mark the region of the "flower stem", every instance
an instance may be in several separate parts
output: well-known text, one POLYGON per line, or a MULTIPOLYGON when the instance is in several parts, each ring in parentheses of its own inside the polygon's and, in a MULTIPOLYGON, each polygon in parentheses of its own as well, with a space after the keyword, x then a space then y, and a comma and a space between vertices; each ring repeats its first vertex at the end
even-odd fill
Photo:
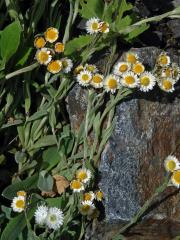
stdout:
POLYGON ((13 77, 21 74, 27 72, 31 71, 39 66, 39 65, 37 62, 29 66, 15 71, 11 73, 6 75, 5 78, 5 79, 9 79, 13 77))
POLYGON ((65 32, 63 39, 63 44, 64 44, 69 40, 70 30, 72 24, 73 16, 73 7, 72 0, 69 0, 70 5, 70 9, 69 16, 68 18, 66 27, 65 32))

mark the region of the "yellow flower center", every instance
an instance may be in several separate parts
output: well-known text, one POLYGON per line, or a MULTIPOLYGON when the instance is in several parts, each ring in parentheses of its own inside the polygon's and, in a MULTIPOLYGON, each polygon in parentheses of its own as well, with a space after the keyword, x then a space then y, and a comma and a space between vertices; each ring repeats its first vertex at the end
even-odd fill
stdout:
POLYGON ((57 218, 56 215, 51 215, 50 218, 51 223, 52 222, 56 222, 57 218))
POLYGON ((169 169, 172 173, 176 167, 176 163, 172 160, 169 160, 167 163, 167 169, 169 169))
POLYGON ((48 53, 44 51, 40 51, 37 56, 37 58, 38 58, 40 62, 44 63, 47 62, 49 58, 49 54, 48 53))
POLYGON ((92 79, 93 82, 96 83, 101 83, 102 81, 102 77, 101 77, 98 75, 94 75, 92 79))
POLYGON ((174 172, 172 177, 177 184, 180 184, 180 170, 174 172))
POLYGON ((84 81, 88 81, 89 79, 89 75, 87 74, 83 74, 82 77, 83 82, 84 81))
POLYGON ((88 71, 93 72, 95 69, 96 68, 92 65, 87 65, 87 67, 86 67, 88 71))
POLYGON ((97 199, 101 201, 103 197, 103 193, 101 191, 97 191, 99 192, 96 192, 96 195, 97 199))
POLYGON ((136 82, 135 81, 135 80, 133 76, 126 76, 125 79, 126 84, 130 85, 136 82))
POLYGON ((26 196, 26 192, 24 191, 18 191, 17 194, 17 196, 21 196, 25 197, 26 196))
POLYGON ((57 61, 53 61, 48 64, 48 68, 47 68, 49 72, 53 72, 51 73, 55 72, 57 73, 58 72, 62 69, 62 68, 61 64, 57 61))
POLYGON ((134 73, 139 74, 144 72, 144 66, 141 64, 135 64, 133 67, 133 69, 134 73))
POLYGON ((80 65, 76 67, 74 71, 75 74, 79 74, 82 70, 84 70, 83 66, 81 65, 80 65))
POLYGON ((25 208, 25 204, 24 200, 17 200, 16 202, 16 206, 17 208, 21 208, 24 209, 25 208))
POLYGON ((64 49, 65 47, 63 43, 58 42, 58 43, 55 44, 55 52, 60 53, 64 52, 64 49))
POLYGON ((77 176, 77 179, 81 180, 81 181, 87 178, 87 173, 84 171, 80 171, 79 173, 78 171, 76 178, 77 176))
POLYGON ((107 23, 103 22, 100 27, 100 31, 103 33, 106 32, 109 27, 109 25, 107 23))
POLYGON ((83 205, 81 210, 83 211, 81 212, 88 212, 90 209, 90 205, 86 205, 88 204, 84 205, 83 205))
POLYGON ((84 196, 84 200, 89 201, 91 201, 92 197, 93 196, 89 193, 85 193, 84 196))
POLYGON ((44 38, 42 37, 37 37, 34 41, 34 46, 37 48, 43 48, 45 46, 46 42, 44 38))
POLYGON ((128 66, 126 64, 122 64, 119 68, 119 71, 122 72, 126 72, 128 70, 128 66))
POLYGON ((80 181, 74 180, 71 182, 71 188, 74 189, 80 189, 82 185, 80 181))
POLYGON ((98 30, 99 24, 97 22, 93 22, 95 23, 92 23, 92 29, 94 30, 98 30))
POLYGON ((136 63, 137 59, 135 55, 133 54, 127 54, 127 62, 134 64, 136 63))
POLYGON ((109 79, 108 82, 108 87, 111 89, 116 89, 117 87, 117 80, 112 78, 113 79, 109 79))
POLYGON ((167 77, 171 77, 171 69, 169 68, 168 67, 165 71, 166 78, 167 77))
POLYGON ((163 65, 167 65, 168 61, 168 59, 166 55, 163 55, 159 57, 159 63, 163 65))
POLYGON ((172 85, 173 86, 171 82, 168 80, 163 80, 163 86, 165 90, 169 90, 172 89, 172 85))
POLYGON ((68 62, 65 60, 63 60, 62 63, 64 68, 68 67, 68 62))
POLYGON ((149 77, 145 76, 143 77, 141 77, 140 80, 140 84, 144 86, 148 86, 150 84, 150 80, 149 77))
POLYGON ((46 32, 45 33, 45 37, 47 41, 52 42, 56 41, 58 37, 58 33, 57 29, 53 28, 48 28, 46 32))

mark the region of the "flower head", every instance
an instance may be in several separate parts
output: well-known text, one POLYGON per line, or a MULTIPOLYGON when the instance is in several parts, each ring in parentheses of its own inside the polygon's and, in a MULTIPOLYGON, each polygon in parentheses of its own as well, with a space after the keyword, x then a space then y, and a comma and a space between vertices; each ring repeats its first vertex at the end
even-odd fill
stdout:
POLYGON ((180 68, 179 67, 176 63, 172 63, 172 76, 176 83, 179 79, 180 77, 180 68))
POLYGON ((120 82, 124 87, 133 88, 137 87, 139 83, 139 79, 138 79, 137 75, 132 72, 128 72, 123 74, 120 82))
POLYGON ((34 46, 38 49, 43 48, 46 44, 46 42, 44 38, 42 37, 36 37, 34 41, 34 46))
POLYGON ((111 74, 107 76, 106 77, 104 82, 104 86, 107 92, 115 93, 116 91, 119 87, 119 78, 115 75, 111 74))
POLYGON ((94 204, 90 201, 82 201, 80 209, 81 214, 84 215, 91 215, 93 211, 95 208, 94 204))
POLYGON ((99 190, 99 191, 96 192, 96 200, 98 201, 102 201, 102 200, 104 196, 103 192, 99 190))
POLYGON ((51 43, 55 42, 58 38, 59 37, 59 33, 57 29, 52 27, 48 28, 44 34, 45 36, 46 41, 51 43))
POLYGON ((84 201, 91 201, 92 202, 95 198, 95 194, 91 191, 89 192, 84 193, 83 198, 84 201))
POLYGON ((27 193, 24 191, 22 190, 17 192, 17 196, 21 196, 26 197, 27 193))
POLYGON ((55 74, 61 71, 62 69, 62 62, 59 60, 54 60, 52 61, 48 64, 47 69, 49 72, 55 74))
POLYGON ((163 91, 168 92, 173 92, 174 90, 174 85, 175 83, 174 79, 170 78, 162 78, 158 83, 159 86, 163 91))
POLYGON ((86 64, 85 67, 86 70, 92 73, 96 73, 98 70, 96 66, 97 65, 91 64, 86 64))
POLYGON ((124 73, 130 70, 131 65, 129 64, 131 63, 125 62, 117 62, 119 63, 115 64, 113 71, 114 74, 120 76, 124 73))
POLYGON ((157 59, 157 64, 162 67, 165 67, 169 65, 170 63, 170 57, 164 52, 160 54, 157 59))
POLYGON ((105 22, 103 22, 103 21, 99 23, 99 31, 103 33, 108 33, 109 31, 109 23, 105 22))
POLYGON ((135 64, 138 60, 139 58, 137 54, 133 52, 127 52, 126 55, 126 61, 131 64, 135 64))
POLYGON ((91 171, 87 169, 83 168, 82 168, 78 170, 77 170, 76 174, 76 178, 80 181, 84 183, 90 182, 89 181, 91 177, 91 171))
POLYGON ((60 53, 64 52, 65 47, 63 43, 59 42, 57 42, 54 47, 54 49, 56 53, 60 53))
POLYGON ((48 207, 47 207, 43 205, 40 206, 39 205, 35 212, 34 217, 35 215, 35 222, 40 225, 41 225, 45 224, 48 212, 48 207))
POLYGON ((83 70, 85 70, 83 66, 84 65, 78 65, 74 70, 74 74, 77 75, 78 74, 83 70))
POLYGON ((77 81, 78 81, 80 85, 84 86, 88 86, 92 78, 92 76, 91 72, 86 70, 82 70, 77 76, 77 81))
POLYGON ((96 88, 102 88, 103 86, 103 82, 104 76, 100 74, 97 74, 97 73, 93 75, 91 82, 90 82, 93 87, 96 88))
POLYGON ((140 62, 135 62, 137 63, 133 64, 132 69, 133 72, 138 75, 142 74, 145 70, 145 69, 144 65, 140 62))
POLYGON ((84 190, 84 186, 83 183, 78 180, 72 180, 70 184, 70 188, 74 191, 72 192, 80 192, 84 190))
POLYGON ((43 65, 47 65, 51 60, 52 58, 50 50, 49 50, 46 48, 42 48, 38 50, 37 50, 36 54, 36 58, 39 63, 43 65))
POLYGON ((67 58, 62 58, 64 59, 61 59, 63 67, 63 72, 65 73, 69 73, 71 70, 73 66, 73 63, 71 59, 67 58))
POLYGON ((176 157, 172 155, 170 155, 165 159, 164 164, 166 171, 171 172, 180 168, 180 163, 176 157))
POLYGON ((93 18, 89 19, 86 23, 86 31, 90 34, 98 33, 99 31, 99 21, 101 21, 97 18, 93 18))
POLYGON ((17 196, 19 197, 14 197, 12 202, 11 206, 14 212, 20 212, 24 211, 25 207, 25 197, 21 196, 17 196))
POLYGON ((53 207, 49 208, 46 220, 46 225, 47 223, 48 228, 55 230, 59 229, 61 225, 63 225, 64 216, 62 211, 58 208, 56 207, 53 207))
POLYGON ((149 92, 147 91, 152 90, 156 83, 156 79, 154 75, 149 72, 144 72, 141 76, 140 74, 139 81, 140 90, 144 92, 149 92))
POLYGON ((179 169, 175 171, 174 171, 171 177, 171 180, 172 184, 178 188, 180 187, 180 169, 179 169))

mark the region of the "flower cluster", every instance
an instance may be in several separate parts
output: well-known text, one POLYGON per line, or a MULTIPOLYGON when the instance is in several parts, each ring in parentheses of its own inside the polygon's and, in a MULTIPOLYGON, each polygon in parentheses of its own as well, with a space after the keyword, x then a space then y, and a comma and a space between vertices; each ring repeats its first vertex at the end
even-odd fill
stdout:
POLYGON ((91 171, 85 168, 80 168, 82 169, 77 170, 75 176, 76 174, 76 179, 72 180, 70 184, 70 188, 74 191, 72 192, 80 192, 84 190, 85 189, 85 185, 83 184, 87 184, 90 181, 91 177, 91 171))
POLYGON ((42 226, 46 226, 50 229, 56 230, 60 228, 61 225, 63 225, 64 216, 62 210, 56 207, 52 207, 48 208, 47 206, 41 205, 42 206, 38 206, 36 210, 34 215, 35 217, 35 222, 40 225, 42 226))
POLYGON ((11 206, 14 212, 19 212, 19 213, 23 211, 24 211, 26 204, 26 195, 27 195, 25 191, 18 191, 17 193, 17 197, 14 197, 12 201, 11 206))
POLYGON ((166 92, 173 92, 174 90, 174 86, 179 79, 180 75, 180 69, 176 63, 171 62, 171 60, 167 53, 163 52, 158 56, 157 61, 155 68, 155 75, 156 75, 158 80, 158 84, 161 89, 166 92))
POLYGON ((92 17, 94 18, 89 19, 86 23, 86 31, 90 34, 104 33, 108 33, 109 31, 109 25, 108 23, 103 21, 98 18, 92 17))
POLYGON ((178 188, 180 187, 180 163, 176 157, 172 155, 170 155, 165 159, 164 164, 166 171, 172 173, 171 178, 171 183, 178 188))
POLYGON ((52 27, 51 27, 47 29, 43 35, 39 35, 35 37, 34 44, 34 45, 37 49, 37 51, 35 57, 39 64, 48 66, 47 67, 47 69, 50 73, 54 74, 58 73, 62 71, 64 73, 69 73, 71 70, 73 66, 72 60, 68 58, 60 56, 63 54, 63 53, 65 49, 65 45, 61 42, 57 41, 59 37, 59 33, 57 29, 52 27))

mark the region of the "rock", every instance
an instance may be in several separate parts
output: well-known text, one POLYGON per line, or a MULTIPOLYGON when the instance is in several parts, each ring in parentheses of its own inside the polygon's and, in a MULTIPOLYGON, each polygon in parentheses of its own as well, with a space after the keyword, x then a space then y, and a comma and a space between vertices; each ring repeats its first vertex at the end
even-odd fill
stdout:
POLYGON ((180 38, 180 19, 172 19, 174 20, 169 20, 167 24, 173 34, 174 38, 180 38))

